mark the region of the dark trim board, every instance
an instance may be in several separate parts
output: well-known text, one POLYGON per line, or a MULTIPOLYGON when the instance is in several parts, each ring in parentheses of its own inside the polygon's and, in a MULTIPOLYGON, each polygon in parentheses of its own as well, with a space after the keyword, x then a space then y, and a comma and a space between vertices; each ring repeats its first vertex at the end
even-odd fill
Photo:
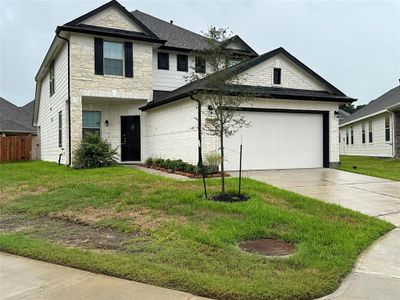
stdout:
MULTIPOLYGON (((323 168, 329 168, 330 166, 329 157, 330 153, 329 142, 330 138, 329 129, 329 111, 311 110, 286 109, 264 108, 246 107, 242 107, 236 110, 242 111, 255 112, 263 112, 282 113, 286 113, 309 114, 321 114, 323 117, 322 126, 323 124, 323 168)), ((234 109, 232 108, 226 107, 225 109, 234 109)))

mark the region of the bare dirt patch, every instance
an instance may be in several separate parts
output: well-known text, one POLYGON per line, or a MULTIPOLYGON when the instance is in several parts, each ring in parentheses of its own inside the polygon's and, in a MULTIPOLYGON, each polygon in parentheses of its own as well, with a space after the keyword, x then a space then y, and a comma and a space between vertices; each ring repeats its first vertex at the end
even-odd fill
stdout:
POLYGON ((247 252, 256 253, 269 256, 286 256, 294 253, 296 249, 294 245, 290 243, 284 241, 272 239, 258 239, 256 240, 249 240, 241 243, 239 246, 241 249, 247 252))
POLYGON ((179 216, 170 216, 160 211, 157 211, 144 208, 136 208, 131 210, 117 211, 112 208, 97 208, 89 207, 80 211, 64 210, 66 211, 57 212, 49 214, 50 217, 69 221, 82 224, 91 225, 96 223, 102 220, 115 218, 128 219, 132 226, 145 231, 155 229, 168 222, 174 220, 180 223, 186 223, 185 217, 179 216))
POLYGON ((15 216, 1 216, 0 221, 0 232, 6 233, 17 232, 23 232, 32 237, 50 241, 69 247, 102 250, 129 251, 134 248, 136 242, 137 246, 142 245, 146 240, 143 234, 137 232, 125 233, 115 229, 104 227, 97 227, 71 221, 56 219, 48 217, 40 217, 35 219, 29 218, 23 215, 15 216))

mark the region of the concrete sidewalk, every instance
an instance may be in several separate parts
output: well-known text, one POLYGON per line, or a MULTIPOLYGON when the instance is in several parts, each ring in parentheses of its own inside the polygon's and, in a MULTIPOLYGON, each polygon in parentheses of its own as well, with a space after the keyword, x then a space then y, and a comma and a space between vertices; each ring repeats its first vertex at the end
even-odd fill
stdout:
POLYGON ((188 293, 173 290, 103 275, 83 271, 71 268, 4 253, 0 253, 0 299, 6 300, 11 300, 22 299, 26 300, 41 299, 75 300, 82 299, 105 300, 122 300, 126 299, 133 300, 206 300, 207 298, 198 297, 188 293))

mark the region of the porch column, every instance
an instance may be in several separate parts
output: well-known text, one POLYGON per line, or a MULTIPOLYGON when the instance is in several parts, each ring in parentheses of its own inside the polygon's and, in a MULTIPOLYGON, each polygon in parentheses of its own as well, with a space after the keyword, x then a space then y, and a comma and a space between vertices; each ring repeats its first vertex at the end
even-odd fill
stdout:
POLYGON ((72 154, 71 152, 72 162, 73 160, 73 153, 74 151, 81 141, 82 137, 82 97, 78 96, 74 97, 71 97, 71 148, 72 154))

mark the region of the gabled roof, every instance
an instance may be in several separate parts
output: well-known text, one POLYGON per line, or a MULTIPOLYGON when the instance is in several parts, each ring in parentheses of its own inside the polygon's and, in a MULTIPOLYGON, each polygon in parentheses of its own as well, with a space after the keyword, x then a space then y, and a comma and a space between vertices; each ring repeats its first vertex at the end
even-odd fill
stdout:
POLYGON ((18 107, 5 99, 0 97, 0 132, 11 132, 32 133, 36 133, 36 128, 32 126, 33 106, 33 100, 24 106, 18 107))
POLYGON ((344 125, 355 122, 361 119, 383 112, 396 106, 400 106, 400 86, 396 86, 398 87, 393 88, 373 101, 345 119, 340 123, 341 126, 344 125))
MULTIPOLYGON (((231 67, 226 70, 233 77, 261 63, 270 58, 280 54, 284 55, 294 63, 325 85, 332 92, 295 89, 275 87, 247 86, 240 86, 240 88, 246 88, 249 92, 253 93, 258 97, 279 98, 303 100, 308 100, 331 101, 348 103, 357 100, 347 96, 327 81, 313 71, 281 47, 231 67)), ((156 98, 140 109, 145 110, 152 108, 175 101, 196 93, 196 91, 209 90, 207 86, 207 79, 203 78, 192 82, 167 93, 162 94, 158 93, 156 98)), ((238 86, 232 85, 230 91, 233 96, 238 90, 238 86)))
POLYGON ((157 39, 158 37, 139 20, 133 15, 123 6, 118 2, 114 0, 111 0, 105 4, 79 17, 63 25, 70 27, 79 26, 81 22, 91 17, 112 6, 116 7, 131 20, 136 24, 144 31, 147 36, 157 39))
MULTIPOLYGON (((240 45, 242 49, 247 52, 252 56, 258 56, 258 55, 244 40, 237 35, 234 36, 224 41, 224 45, 227 46, 231 43, 236 43, 240 45)), ((239 50, 239 51, 243 51, 243 50, 239 50)))

